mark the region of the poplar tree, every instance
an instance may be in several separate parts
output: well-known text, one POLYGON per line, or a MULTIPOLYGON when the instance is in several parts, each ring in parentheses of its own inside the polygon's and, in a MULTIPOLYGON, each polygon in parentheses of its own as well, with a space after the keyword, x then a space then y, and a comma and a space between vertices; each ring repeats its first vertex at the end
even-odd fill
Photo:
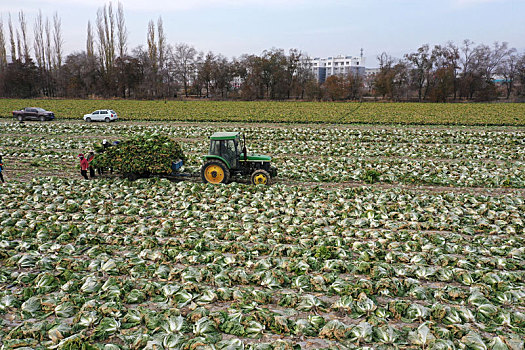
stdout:
POLYGON ((115 56, 115 17, 113 13, 113 8, 110 2, 109 6, 98 9, 97 15, 96 26, 98 38, 98 46, 101 63, 101 67, 104 72, 109 75, 112 73, 115 56))
POLYGON ((11 15, 9 14, 8 22, 8 26, 10 38, 11 60, 14 62, 17 58, 16 50, 15 37, 12 24, 11 15))
POLYGON ((59 69, 62 65, 62 59, 63 51, 62 49, 63 45, 63 41, 61 27, 61 21, 56 11, 53 18, 53 27, 54 57, 55 55, 54 62, 54 69, 59 69))
POLYGON ((93 33, 90 20, 89 22, 88 20, 87 26, 87 30, 86 49, 86 53, 88 57, 94 57, 94 42, 93 33))
POLYGON ((2 71, 6 68, 7 64, 7 55, 5 45, 5 38, 3 28, 3 19, 0 15, 0 71, 2 71))
POLYGON ((122 3, 118 1, 117 15, 116 13, 117 29, 118 45, 119 53, 119 57, 123 58, 126 54, 127 48, 127 41, 128 35, 127 30, 125 25, 125 21, 123 7, 122 3))
MULTIPOLYGON (((30 58, 29 46, 28 42, 27 33, 27 22, 24 14, 22 10, 19 13, 19 18, 20 26, 22 37, 21 36, 24 62, 28 62, 30 58)), ((20 56, 22 55, 22 51, 18 51, 20 56)))
POLYGON ((34 51, 37 64, 41 70, 41 71, 45 70, 46 64, 45 58, 44 31, 43 18, 42 13, 40 10, 35 20, 34 27, 34 51))

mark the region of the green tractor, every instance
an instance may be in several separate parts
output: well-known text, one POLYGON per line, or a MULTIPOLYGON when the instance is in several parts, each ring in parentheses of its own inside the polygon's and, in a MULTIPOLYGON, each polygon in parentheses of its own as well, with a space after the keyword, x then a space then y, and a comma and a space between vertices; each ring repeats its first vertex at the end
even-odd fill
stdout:
POLYGON ((216 132, 210 138, 210 147, 208 155, 203 156, 204 162, 201 169, 201 177, 204 182, 216 184, 223 183, 228 183, 232 178, 237 177, 249 178, 252 184, 263 184, 268 185, 271 183, 271 179, 277 176, 277 171, 275 167, 271 166, 271 157, 266 155, 248 154, 246 147, 246 142, 244 136, 241 143, 241 134, 238 132, 216 132))

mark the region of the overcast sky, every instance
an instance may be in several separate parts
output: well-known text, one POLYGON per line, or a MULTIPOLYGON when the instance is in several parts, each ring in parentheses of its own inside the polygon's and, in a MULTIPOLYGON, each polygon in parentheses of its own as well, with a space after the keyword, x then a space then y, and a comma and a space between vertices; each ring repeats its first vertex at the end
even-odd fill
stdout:
MULTIPOLYGON (((270 0, 120 0, 124 7, 126 23, 129 34, 129 48, 145 44, 148 20, 162 18, 167 41, 172 44, 183 42, 191 45, 200 51, 211 51, 230 57, 237 57, 244 53, 257 54, 273 47, 286 49, 297 48, 313 57, 326 57, 340 54, 358 56, 362 47, 369 67, 377 66, 376 56, 384 51, 395 57, 401 57, 405 53, 413 51, 423 44, 443 44, 450 40, 458 44, 467 38, 475 42, 491 45, 496 41, 505 41, 522 52, 525 50, 525 0, 289 0, 283 1, 270 0)), ((18 11, 23 10, 32 29, 34 19, 39 10, 51 19, 55 11, 61 17, 65 53, 85 50, 86 30, 88 20, 95 22, 97 9, 109 2, 105 0, 0 0, 0 11, 4 24, 4 32, 7 36, 7 17, 9 12, 17 25, 18 11)))

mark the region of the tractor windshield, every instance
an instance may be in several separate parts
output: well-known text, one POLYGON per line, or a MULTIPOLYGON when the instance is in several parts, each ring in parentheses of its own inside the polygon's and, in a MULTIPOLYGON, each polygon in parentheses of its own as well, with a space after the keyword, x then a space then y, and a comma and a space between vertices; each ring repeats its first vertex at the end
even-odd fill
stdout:
POLYGON ((225 152, 230 154, 232 155, 236 155, 237 150, 236 145, 234 140, 225 140, 225 152))
POLYGON ((210 143, 210 148, 209 153, 210 155, 214 155, 221 156, 221 141, 217 140, 212 140, 210 143))

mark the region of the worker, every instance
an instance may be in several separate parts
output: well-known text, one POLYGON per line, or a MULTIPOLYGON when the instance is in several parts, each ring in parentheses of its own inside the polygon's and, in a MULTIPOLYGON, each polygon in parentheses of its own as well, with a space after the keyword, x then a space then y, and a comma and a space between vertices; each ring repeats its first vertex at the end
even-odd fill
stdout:
POLYGON ((81 175, 87 180, 88 180, 87 171, 89 164, 88 160, 86 158, 85 159, 83 154, 79 154, 78 157, 80 159, 81 175))
POLYGON ((94 153, 95 152, 91 151, 88 153, 87 160, 89 164, 89 168, 90 178, 94 178, 95 176, 95 170, 91 164, 91 162, 94 158, 94 153))
POLYGON ((0 155, 0 181, 1 179, 2 183, 5 183, 3 175, 3 172, 4 164, 2 159, 2 155, 0 155))
MULTIPOLYGON (((111 146, 107 139, 103 139, 102 144, 103 148, 100 151, 100 153, 104 153, 108 147, 109 148, 111 146)), ((104 170, 105 171, 104 167, 98 167, 97 170, 98 174, 100 175, 104 174, 104 170)))

